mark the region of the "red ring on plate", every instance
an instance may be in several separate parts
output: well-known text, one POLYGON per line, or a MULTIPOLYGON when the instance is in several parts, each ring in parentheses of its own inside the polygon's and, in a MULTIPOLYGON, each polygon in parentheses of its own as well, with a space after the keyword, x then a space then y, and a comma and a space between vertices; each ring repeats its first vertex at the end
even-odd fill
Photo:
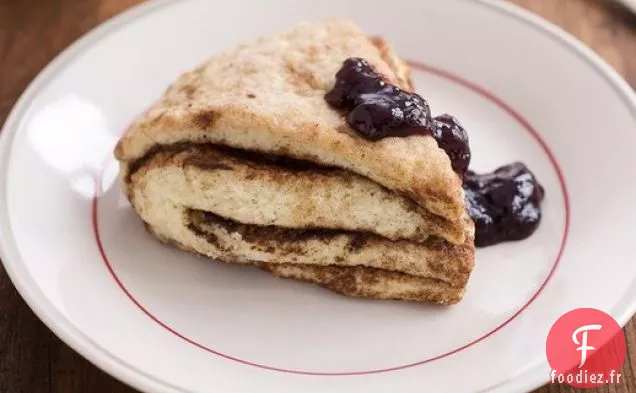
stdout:
POLYGON ((518 310, 502 323, 480 337, 466 344, 451 351, 421 361, 389 368, 372 370, 343 372, 317 372, 287 369, 258 363, 243 359, 237 358, 210 348, 191 339, 167 325, 145 308, 129 291, 117 275, 108 259, 100 237, 97 212, 99 197, 98 192, 94 195, 92 203, 92 221, 95 239, 102 258, 108 270, 117 284, 131 301, 145 314, 152 320, 167 331, 190 344, 215 355, 238 363, 272 371, 303 375, 326 376, 349 376, 381 373, 406 369, 435 361, 452 355, 462 351, 486 339, 503 328, 516 318, 538 297, 554 274, 565 249, 569 231, 570 219, 569 197, 564 176, 560 167, 554 155, 546 143, 528 121, 505 102, 484 88, 449 72, 432 66, 417 62, 408 62, 414 69, 435 75, 451 81, 478 94, 492 102, 510 115, 522 125, 537 141, 548 157, 558 177, 563 196, 565 211, 565 226, 559 251, 549 273, 532 297, 518 310))

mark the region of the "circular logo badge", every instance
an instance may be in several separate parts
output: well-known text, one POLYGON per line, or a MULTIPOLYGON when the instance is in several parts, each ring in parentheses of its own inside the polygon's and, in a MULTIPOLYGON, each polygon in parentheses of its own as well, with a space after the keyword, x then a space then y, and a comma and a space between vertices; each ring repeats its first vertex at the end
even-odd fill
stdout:
POLYGON ((548 334, 546 345, 546 355, 551 368, 551 383, 566 383, 574 387, 583 388, 595 387, 606 384, 616 384, 621 383, 622 376, 620 372, 626 355, 626 340, 620 325, 610 316, 602 311, 590 308, 580 308, 566 313, 555 322, 548 334))

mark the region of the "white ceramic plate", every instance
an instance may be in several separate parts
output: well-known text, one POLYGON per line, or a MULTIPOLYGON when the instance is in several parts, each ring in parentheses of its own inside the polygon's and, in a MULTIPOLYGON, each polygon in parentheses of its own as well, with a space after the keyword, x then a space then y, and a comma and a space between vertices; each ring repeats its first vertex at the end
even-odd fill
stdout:
POLYGON ((499 1, 402 1, 399 6, 371 0, 323 0, 314 2, 237 0, 227 1, 189 0, 146 4, 104 24, 61 55, 33 83, 13 110, 2 132, 0 148, 0 240, 3 262, 17 288, 39 317, 68 344, 104 370, 139 389, 150 392, 422 392, 508 392, 529 390, 548 381, 549 370, 544 351, 548 329, 561 314, 578 307, 600 307, 624 324, 634 311, 636 265, 633 256, 636 189, 632 167, 636 140, 635 99, 630 89, 613 71, 586 48, 546 22, 499 1), (256 269, 207 262, 162 246, 148 236, 121 193, 111 149, 122 130, 180 74, 214 53, 261 34, 290 27, 300 20, 349 16, 371 34, 382 34, 416 67, 415 82, 436 113, 449 112, 459 117, 470 131, 475 170, 488 170, 517 159, 527 163, 545 187, 544 219, 537 233, 528 240, 479 250, 467 294, 461 304, 450 308, 346 298, 310 285, 276 279, 256 269))

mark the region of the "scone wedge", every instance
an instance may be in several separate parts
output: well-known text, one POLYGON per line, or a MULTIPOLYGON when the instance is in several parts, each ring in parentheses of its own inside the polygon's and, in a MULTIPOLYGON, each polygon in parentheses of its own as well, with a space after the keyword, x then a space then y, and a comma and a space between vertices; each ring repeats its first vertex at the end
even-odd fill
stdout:
POLYGON ((385 40, 368 37, 349 21, 334 20, 301 24, 291 30, 266 36, 209 59, 197 68, 182 75, 149 110, 133 123, 116 146, 115 154, 120 163, 120 175, 129 201, 150 232, 163 242, 223 262, 253 264, 280 276, 312 282, 346 295, 452 304, 462 298, 474 264, 473 225, 465 212, 461 180, 452 170, 449 158, 432 137, 423 135, 370 141, 357 135, 347 124, 342 114, 330 107, 323 97, 334 86, 334 76, 347 57, 363 57, 390 81, 405 90, 412 90, 409 67, 396 57, 385 40))

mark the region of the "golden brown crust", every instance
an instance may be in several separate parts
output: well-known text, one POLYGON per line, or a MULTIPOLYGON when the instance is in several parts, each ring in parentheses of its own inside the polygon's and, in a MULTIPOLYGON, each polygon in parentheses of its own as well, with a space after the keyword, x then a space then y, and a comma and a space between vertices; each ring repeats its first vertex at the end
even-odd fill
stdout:
POLYGON ((354 25, 345 21, 326 21, 302 24, 293 30, 265 37, 213 58, 194 70, 181 76, 149 111, 134 123, 115 149, 116 156, 121 162, 123 171, 155 146, 187 141, 194 143, 212 143, 280 154, 334 166, 360 174, 392 190, 404 193, 426 209, 451 221, 459 221, 463 213, 464 203, 460 179, 452 170, 449 159, 430 136, 412 136, 405 138, 388 138, 375 142, 364 139, 350 129, 341 114, 329 107, 324 100, 324 94, 333 86, 335 74, 345 59, 352 56, 364 57, 391 81, 405 89, 410 89, 410 69, 394 55, 389 45, 379 38, 369 39, 354 25))

